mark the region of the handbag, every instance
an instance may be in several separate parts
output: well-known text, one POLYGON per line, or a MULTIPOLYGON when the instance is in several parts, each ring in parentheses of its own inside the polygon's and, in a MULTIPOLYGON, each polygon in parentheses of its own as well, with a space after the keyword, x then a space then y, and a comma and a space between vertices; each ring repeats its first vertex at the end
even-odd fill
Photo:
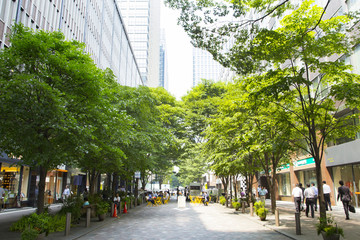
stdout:
POLYGON ((349 204, 349 211, 353 213, 356 213, 356 211, 354 207, 355 206, 353 206, 349 204))

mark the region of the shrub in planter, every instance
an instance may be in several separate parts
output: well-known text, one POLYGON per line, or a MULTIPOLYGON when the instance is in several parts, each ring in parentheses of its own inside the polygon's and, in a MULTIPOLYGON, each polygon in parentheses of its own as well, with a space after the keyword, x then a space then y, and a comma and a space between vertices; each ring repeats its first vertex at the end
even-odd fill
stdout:
POLYGON ((338 227, 332 216, 328 216, 325 220, 325 218, 319 218, 319 222, 316 226, 318 235, 322 234, 324 240, 330 239, 334 240, 336 239, 340 239, 340 235, 344 237, 344 233, 342 228, 338 227))
POLYGON ((265 208, 265 204, 261 201, 259 201, 254 204, 254 206, 256 215, 258 215, 262 221, 266 219, 266 216, 268 212, 268 209, 265 208))
POLYGON ((82 198, 77 196, 71 196, 64 200, 62 209, 60 210, 60 214, 66 215, 67 211, 71 213, 71 222, 74 224, 78 223, 82 213, 82 207, 84 202, 82 198))
POLYGON ((60 214, 53 216, 46 212, 39 215, 35 213, 27 216, 23 216, 20 220, 12 224, 10 228, 11 231, 18 231, 22 232, 22 239, 36 239, 39 234, 45 233, 46 237, 49 233, 54 232, 63 231, 65 227, 66 216, 60 214))
POLYGON ((39 233, 36 229, 32 228, 28 227, 30 228, 26 228, 21 234, 21 239, 24 240, 34 240, 38 238, 39 234, 39 233))
POLYGON ((233 201, 232 203, 233 209, 234 207, 236 211, 239 210, 240 206, 241 208, 241 203, 237 201, 233 201))
POLYGON ((219 200, 220 204, 225 205, 226 203, 226 198, 224 196, 220 196, 219 200))

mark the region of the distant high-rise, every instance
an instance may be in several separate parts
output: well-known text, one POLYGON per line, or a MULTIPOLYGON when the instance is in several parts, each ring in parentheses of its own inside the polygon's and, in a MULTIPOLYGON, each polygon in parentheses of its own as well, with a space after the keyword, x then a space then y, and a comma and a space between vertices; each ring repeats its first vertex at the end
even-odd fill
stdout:
POLYGON ((160 42, 160 0, 117 0, 121 10, 121 14, 124 20, 126 27, 139 67, 142 78, 145 84, 150 87, 155 87, 159 86, 160 42))
POLYGON ((143 85, 138 66, 132 49, 129 42, 129 38, 124 28, 124 24, 117 4, 112 0, 95 1, 93 0, 78 0, 74 1, 58 0, 0 0, 0 48, 7 47, 11 44, 6 36, 11 30, 11 26, 14 22, 23 24, 27 27, 49 31, 61 31, 67 40, 77 40, 86 44, 85 52, 88 52, 98 67, 103 69, 107 68, 111 68, 120 84, 130 86, 134 86, 143 85))
POLYGON ((167 90, 168 90, 168 81, 167 62, 166 41, 164 29, 162 29, 160 39, 160 57, 159 76, 159 85, 167 90))
POLYGON ((193 86, 195 86, 203 79, 211 80, 215 81, 224 80, 220 78, 224 69, 219 63, 215 61, 210 53, 204 50, 197 48, 193 47, 193 86))

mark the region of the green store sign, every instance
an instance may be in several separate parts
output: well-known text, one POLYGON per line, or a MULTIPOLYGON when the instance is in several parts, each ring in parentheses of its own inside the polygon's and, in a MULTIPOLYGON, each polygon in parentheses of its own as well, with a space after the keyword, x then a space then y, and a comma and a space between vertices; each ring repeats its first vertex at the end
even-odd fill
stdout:
MULTIPOLYGON (((296 167, 304 166, 307 165, 315 163, 314 158, 310 157, 310 158, 300 160, 293 162, 293 166, 296 167)), ((285 164, 287 165, 283 165, 278 168, 278 171, 286 169, 289 169, 290 168, 290 164, 285 164)))

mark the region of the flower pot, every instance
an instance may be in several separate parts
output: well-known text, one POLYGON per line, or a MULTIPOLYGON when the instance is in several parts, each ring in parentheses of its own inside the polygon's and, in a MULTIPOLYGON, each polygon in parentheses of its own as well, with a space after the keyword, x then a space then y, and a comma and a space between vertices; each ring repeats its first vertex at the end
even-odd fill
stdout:
POLYGON ((339 240, 340 238, 340 234, 334 234, 327 236, 326 237, 326 232, 322 231, 321 233, 324 240, 339 240))
POLYGON ((263 221, 267 220, 266 219, 266 216, 260 216, 260 220, 263 221))
POLYGON ((105 212, 104 214, 100 214, 98 215, 99 221, 104 221, 105 217, 105 212))

